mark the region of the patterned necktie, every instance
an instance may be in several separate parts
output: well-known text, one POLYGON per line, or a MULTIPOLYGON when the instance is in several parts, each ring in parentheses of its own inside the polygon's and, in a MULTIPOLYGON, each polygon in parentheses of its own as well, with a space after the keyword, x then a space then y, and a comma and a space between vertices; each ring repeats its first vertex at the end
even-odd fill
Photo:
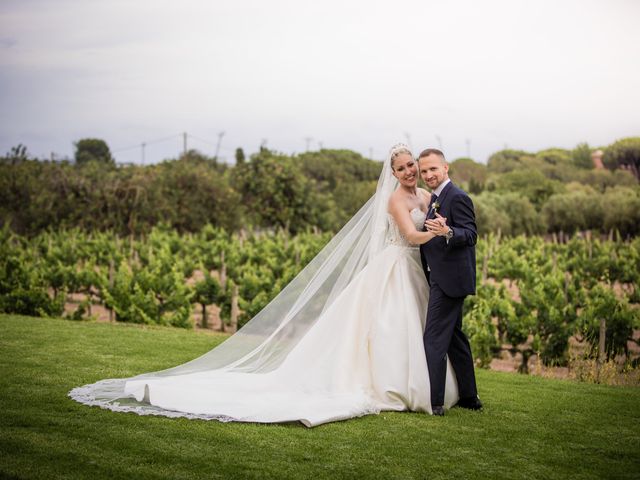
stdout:
POLYGON ((431 199, 431 204, 430 204, 427 216, 428 220, 429 219, 435 218, 436 208, 435 210, 434 205, 437 201, 438 197, 435 193, 433 193, 431 199))

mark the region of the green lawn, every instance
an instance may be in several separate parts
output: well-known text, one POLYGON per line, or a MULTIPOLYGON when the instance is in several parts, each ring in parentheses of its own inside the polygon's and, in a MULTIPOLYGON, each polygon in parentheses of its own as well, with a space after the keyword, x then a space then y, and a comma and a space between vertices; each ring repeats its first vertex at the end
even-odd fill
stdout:
POLYGON ((483 413, 454 409, 443 418, 411 413, 385 413, 308 429, 298 424, 277 425, 231 424, 116 413, 74 403, 66 394, 73 387, 105 378, 129 376, 178 364, 207 351, 225 337, 182 330, 0 315, 0 478, 226 478, 378 478, 463 479, 640 478, 640 388, 603 386, 478 370, 479 393, 486 407, 483 413))

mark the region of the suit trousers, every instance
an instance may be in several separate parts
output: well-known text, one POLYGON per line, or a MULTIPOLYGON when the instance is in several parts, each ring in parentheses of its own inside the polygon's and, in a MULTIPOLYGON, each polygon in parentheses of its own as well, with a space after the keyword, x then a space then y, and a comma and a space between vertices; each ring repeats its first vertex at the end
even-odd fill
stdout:
POLYGON ((462 313, 464 297, 455 298, 447 296, 436 282, 431 282, 430 289, 430 294, 425 332, 423 338, 430 379, 431 401, 432 406, 443 406, 444 398, 447 363, 447 355, 450 360, 457 379, 460 399, 465 399, 477 396, 477 390, 472 356, 469 342, 462 329, 462 313))

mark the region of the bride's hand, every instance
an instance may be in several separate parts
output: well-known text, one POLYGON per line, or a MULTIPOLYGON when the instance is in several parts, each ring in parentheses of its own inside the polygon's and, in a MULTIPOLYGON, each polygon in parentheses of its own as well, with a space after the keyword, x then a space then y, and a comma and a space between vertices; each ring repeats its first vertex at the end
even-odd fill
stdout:
POLYGON ((436 218, 432 219, 427 219, 425 222, 425 226, 426 230, 431 232, 437 235, 442 235, 446 234, 449 228, 446 224, 446 217, 441 216, 440 214, 436 213, 436 218))
POLYGON ((443 236, 448 232, 449 228, 446 224, 441 223, 438 219, 432 219, 426 221, 425 225, 428 231, 438 236, 443 236))

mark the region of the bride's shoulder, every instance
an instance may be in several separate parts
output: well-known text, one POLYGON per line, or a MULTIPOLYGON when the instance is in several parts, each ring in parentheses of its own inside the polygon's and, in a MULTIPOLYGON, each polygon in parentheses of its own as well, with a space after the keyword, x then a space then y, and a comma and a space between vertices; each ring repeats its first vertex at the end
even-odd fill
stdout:
POLYGON ((401 204, 404 200, 403 196, 402 195, 398 189, 391 194, 388 201, 388 210, 391 211, 393 207, 395 207, 401 204))
POLYGON ((403 192, 398 189, 392 193, 388 201, 387 212, 393 215, 402 215, 402 212, 409 212, 407 197, 403 192))
POLYGON ((422 188, 418 188, 417 190, 422 197, 422 198, 428 202, 430 200, 431 196, 431 195, 426 189, 422 188))

